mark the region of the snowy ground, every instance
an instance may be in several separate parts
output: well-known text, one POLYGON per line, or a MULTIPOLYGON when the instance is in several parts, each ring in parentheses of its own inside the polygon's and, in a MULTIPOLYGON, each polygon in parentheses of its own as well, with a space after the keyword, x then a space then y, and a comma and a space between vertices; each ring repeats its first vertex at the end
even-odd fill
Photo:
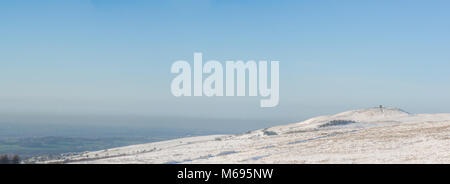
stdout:
POLYGON ((44 163, 152 163, 165 163, 169 164, 186 163, 240 163, 244 164, 263 163, 445 163, 450 164, 450 114, 410 114, 398 109, 377 108, 345 112, 330 116, 323 116, 307 120, 303 122, 254 131, 239 135, 219 135, 185 138, 153 143, 130 146, 85 153, 85 154, 68 157, 63 160, 52 160, 44 163))

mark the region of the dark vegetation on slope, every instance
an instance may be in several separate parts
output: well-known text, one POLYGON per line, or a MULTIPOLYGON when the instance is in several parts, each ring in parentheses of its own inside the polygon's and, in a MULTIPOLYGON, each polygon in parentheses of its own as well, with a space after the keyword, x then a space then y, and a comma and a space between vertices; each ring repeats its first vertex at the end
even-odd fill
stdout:
POLYGON ((334 126, 339 126, 351 124, 358 123, 358 122, 350 120, 333 120, 325 124, 319 126, 319 128, 334 126))
POLYGON ((6 155, 0 155, 0 164, 20 164, 20 159, 18 155, 13 155, 15 156, 9 157, 9 156, 5 154, 6 155))

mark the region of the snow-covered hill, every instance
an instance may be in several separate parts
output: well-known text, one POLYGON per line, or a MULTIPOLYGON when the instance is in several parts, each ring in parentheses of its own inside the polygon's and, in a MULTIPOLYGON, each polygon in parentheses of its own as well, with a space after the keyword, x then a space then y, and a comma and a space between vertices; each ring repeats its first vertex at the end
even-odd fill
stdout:
POLYGON ((183 163, 445 163, 450 164, 450 114, 410 114, 399 109, 387 108, 373 108, 346 112, 334 115, 317 117, 298 123, 258 130, 239 135, 216 135, 185 138, 153 143, 129 146, 93 152, 67 157, 62 160, 52 160, 44 163, 166 163, 170 164, 183 163))

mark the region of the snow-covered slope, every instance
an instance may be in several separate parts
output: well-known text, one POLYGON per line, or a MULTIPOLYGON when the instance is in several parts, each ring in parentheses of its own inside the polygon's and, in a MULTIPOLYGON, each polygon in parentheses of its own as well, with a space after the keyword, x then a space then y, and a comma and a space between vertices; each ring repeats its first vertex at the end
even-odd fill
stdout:
POLYGON ((346 112, 334 115, 317 117, 298 123, 258 130, 239 135, 217 135, 185 138, 153 143, 130 146, 92 152, 64 158, 63 160, 52 160, 44 163, 166 163, 170 164, 181 163, 446 163, 450 163, 450 114, 410 114, 399 109, 387 108, 373 108, 346 112))

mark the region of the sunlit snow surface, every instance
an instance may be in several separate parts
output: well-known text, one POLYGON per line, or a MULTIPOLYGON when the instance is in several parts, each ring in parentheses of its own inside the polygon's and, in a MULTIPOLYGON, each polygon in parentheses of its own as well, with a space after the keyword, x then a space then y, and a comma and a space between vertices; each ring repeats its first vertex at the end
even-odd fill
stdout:
POLYGON ((51 160, 43 163, 136 163, 140 164, 149 163, 182 164, 199 163, 287 163, 445 163, 450 164, 450 114, 410 114, 398 109, 377 108, 345 112, 330 116, 323 116, 314 118, 298 123, 258 130, 238 135, 217 135, 185 138, 153 143, 130 146, 85 153, 85 154, 67 157, 62 160, 51 160))

